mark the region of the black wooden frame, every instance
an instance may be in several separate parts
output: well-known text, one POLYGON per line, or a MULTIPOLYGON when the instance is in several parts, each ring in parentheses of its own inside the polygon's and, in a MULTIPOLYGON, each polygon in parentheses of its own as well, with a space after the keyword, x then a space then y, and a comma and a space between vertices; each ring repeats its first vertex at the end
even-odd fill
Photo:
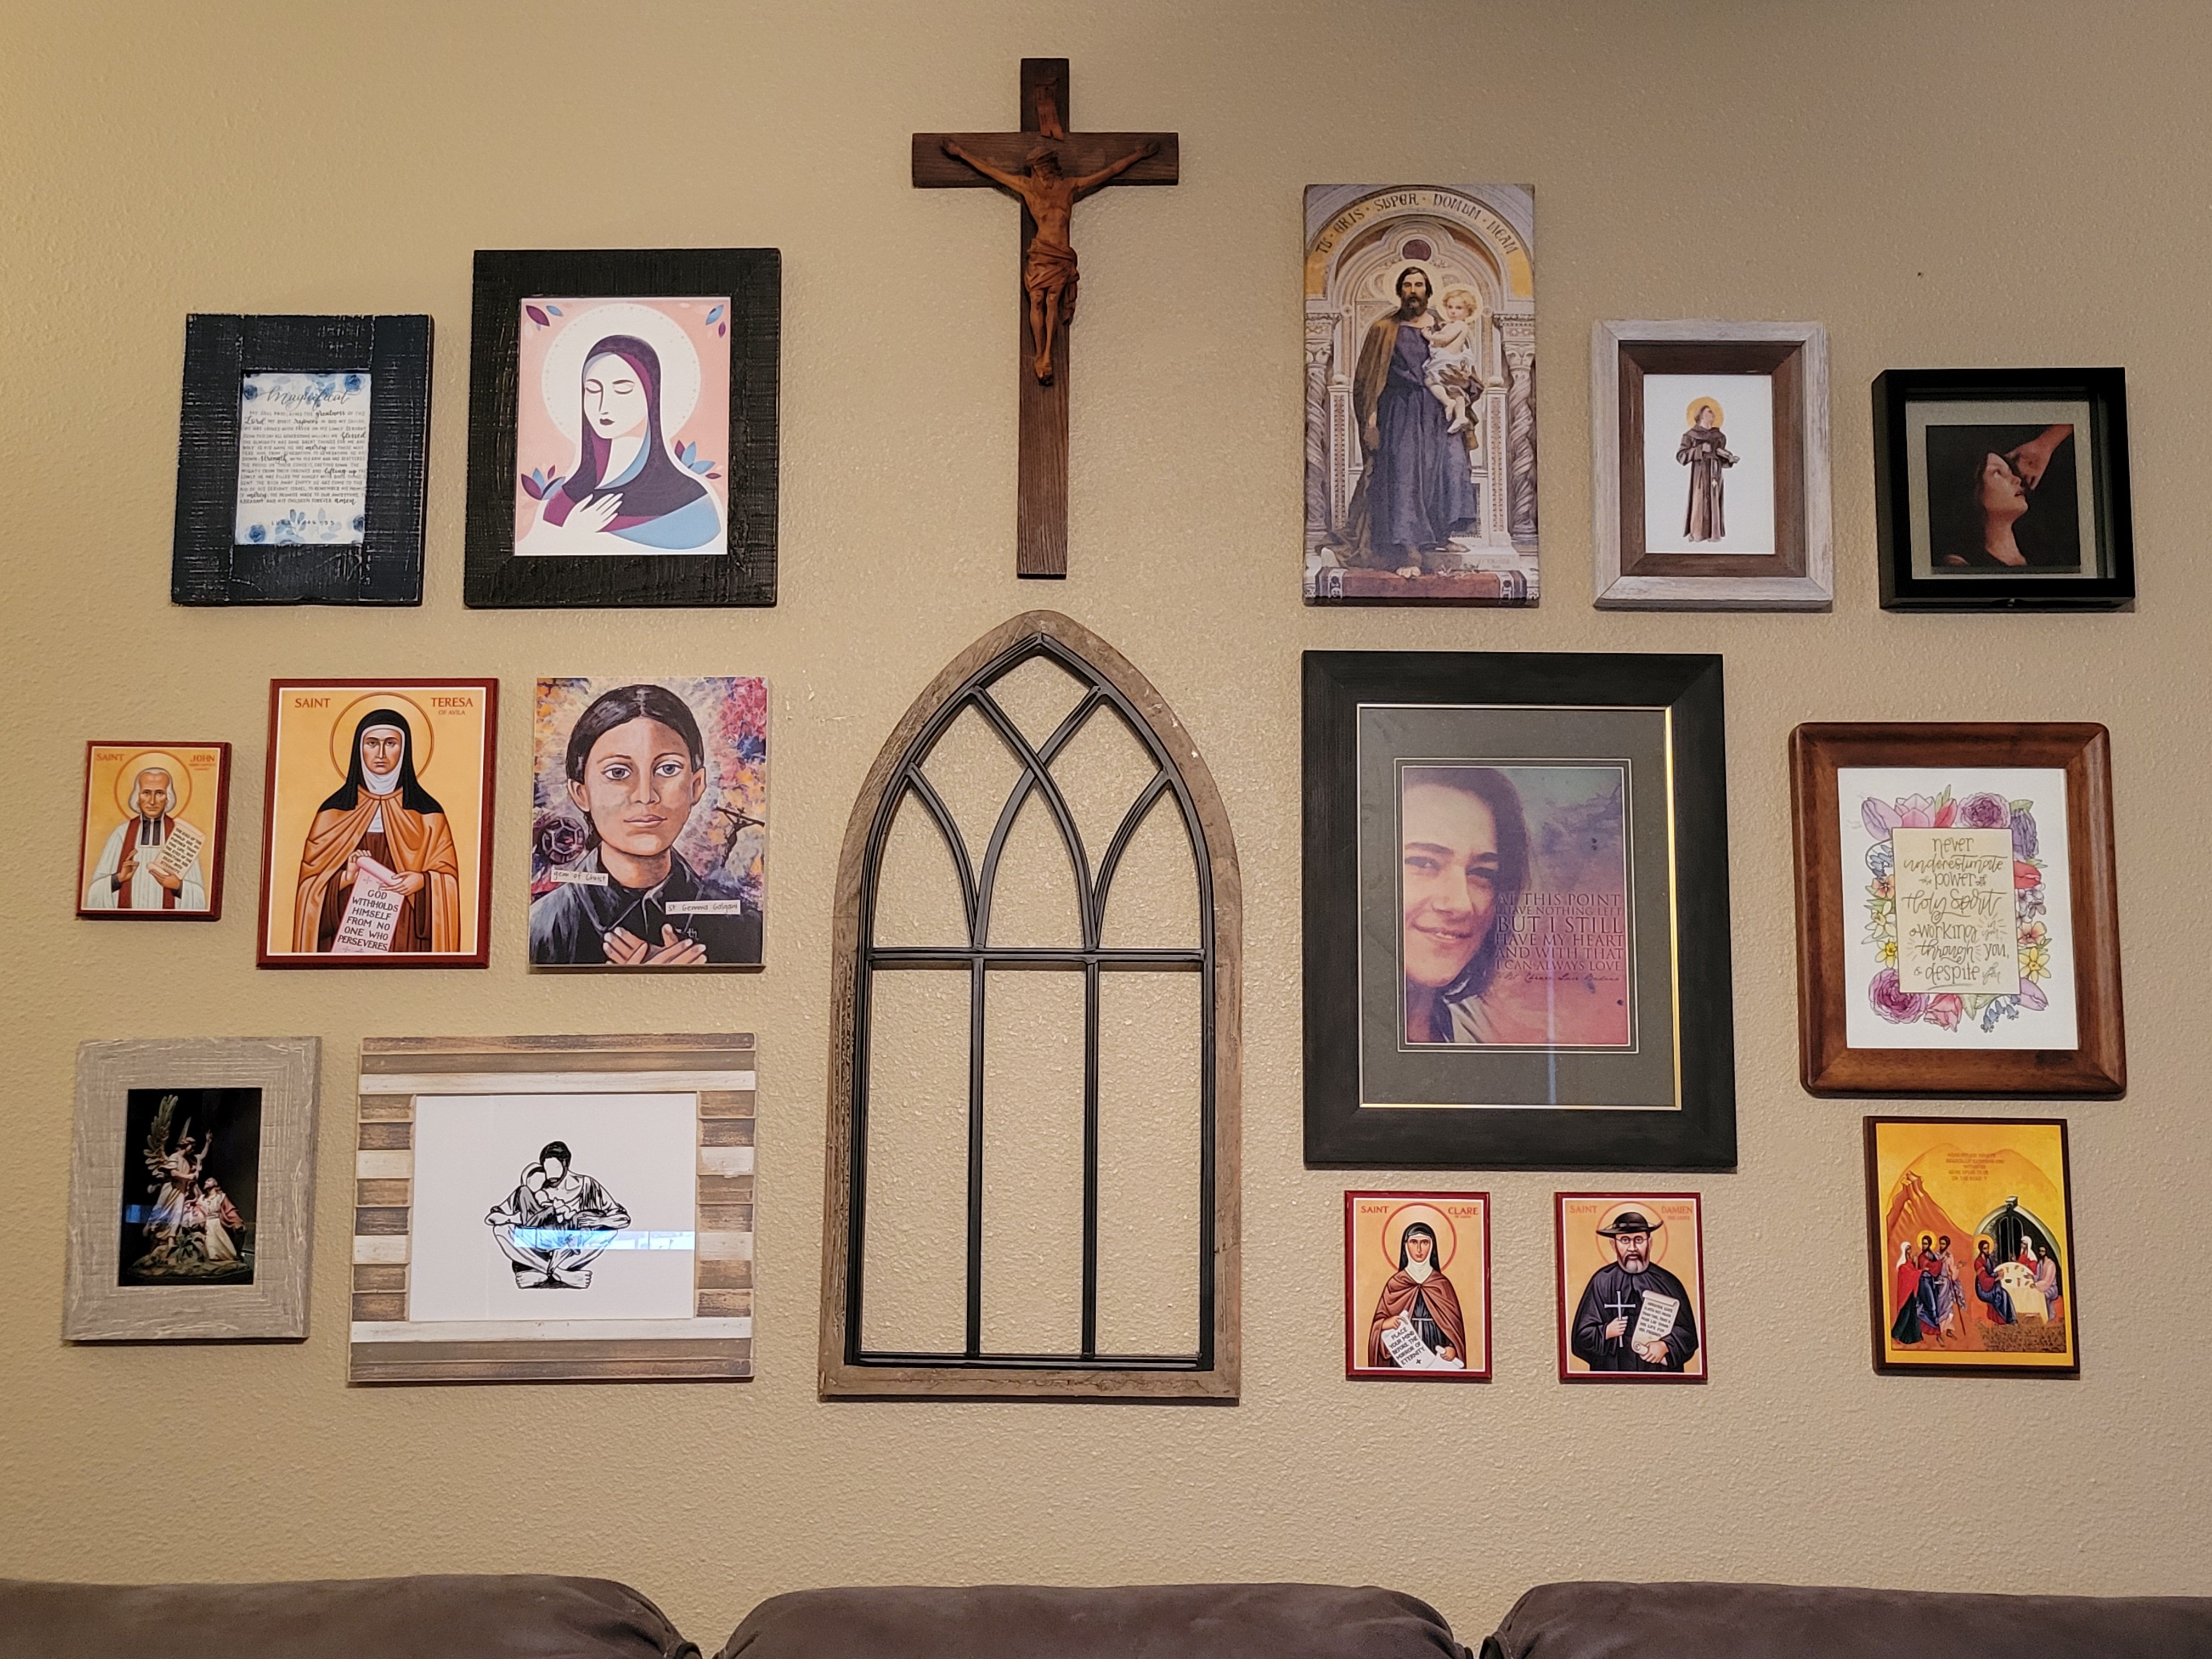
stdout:
POLYGON ((1976 612, 2132 610, 2136 597, 2124 371, 2119 368, 2028 369, 1891 369, 1877 376, 1872 386, 1876 519, 1881 607, 1892 611, 1976 612), (1907 410, 1913 403, 2063 399, 2088 404, 2091 430, 2077 438, 2090 457, 2097 546, 2083 553, 2097 559, 2102 574, 2095 577, 2011 576, 1974 581, 1917 578, 1912 573, 1907 410))
POLYGON ((476 254, 471 340, 465 600, 472 608, 599 608, 774 605, 777 592, 781 254, 777 249, 480 251, 476 254), (728 506, 725 555, 655 554, 572 559, 516 556, 514 531, 521 303, 530 295, 554 294, 613 298, 727 295, 731 304, 728 506))
POLYGON ((433 324, 428 315, 348 316, 194 313, 186 321, 172 573, 172 601, 185 605, 305 604, 416 605, 422 596, 433 324), (361 544, 246 544, 234 542, 242 376, 259 372, 326 374, 365 370, 372 375, 364 538, 361 544))
POLYGON ((1679 1170, 1731 1170, 1736 1150, 1723 662, 1718 655, 1490 653, 1306 652, 1304 659, 1304 1160, 1310 1167, 1679 1170), (1680 1109, 1611 1109, 1580 1106, 1364 1107, 1361 1101, 1358 959, 1357 709, 1369 703, 1667 708, 1671 715, 1677 939, 1675 997, 1680 1109))
POLYGON ((1218 965, 1213 866, 1194 797, 1173 754, 1126 695, 1111 680, 1055 638, 1036 634, 1000 653, 955 690, 915 736, 878 798, 866 844, 859 891, 860 938, 854 968, 849 1273, 844 1313, 844 1358, 851 1365, 999 1370, 1212 1371, 1214 1368, 1218 1045, 1215 994, 1218 965), (1197 1271, 1199 1349, 1187 1355, 1101 1354, 1097 1343, 1101 974, 1113 970, 1193 971, 1200 975, 1200 1148, 1197 1271), (961 1354, 870 1351, 863 1346, 871 995, 874 973, 912 969, 963 970, 970 974, 964 1351, 961 1354), (990 971, 992 968, 1083 973, 1085 983, 1083 1257, 1079 1354, 1009 1355, 987 1352, 981 1345, 986 998, 990 971), (1101 942, 1107 902, 1121 854, 1163 795, 1170 796, 1191 846, 1196 872, 1200 939, 1196 948, 1105 948, 1101 942), (1074 948, 991 946, 988 939, 998 862, 1017 817, 1034 790, 1049 810, 1076 878, 1082 945, 1074 948), (885 947, 873 943, 876 898, 884 851, 900 807, 911 794, 942 836, 960 884, 969 942, 963 946, 885 947), (1049 769, 1093 716, 1116 716, 1158 768, 1134 796, 1098 864, 1095 884, 1078 826, 1049 769), (977 868, 952 815, 922 770, 937 742, 971 708, 995 731, 1019 769, 977 868), (991 687, 1024 663, 1042 656, 1085 686, 1074 707, 1042 743, 1033 745, 990 694, 991 687))

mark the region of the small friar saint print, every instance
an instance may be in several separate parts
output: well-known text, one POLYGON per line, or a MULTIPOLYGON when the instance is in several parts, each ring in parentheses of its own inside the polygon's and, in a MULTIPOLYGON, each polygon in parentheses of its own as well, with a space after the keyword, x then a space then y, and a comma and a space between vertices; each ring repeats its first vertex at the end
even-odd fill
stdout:
POLYGON ((523 1170, 517 1186, 487 1213, 485 1219, 501 1251, 507 1257, 518 1289, 580 1290, 589 1287, 593 1277, 591 1266, 629 1224, 629 1213, 598 1180, 574 1169, 569 1146, 558 1140, 548 1143, 523 1170))

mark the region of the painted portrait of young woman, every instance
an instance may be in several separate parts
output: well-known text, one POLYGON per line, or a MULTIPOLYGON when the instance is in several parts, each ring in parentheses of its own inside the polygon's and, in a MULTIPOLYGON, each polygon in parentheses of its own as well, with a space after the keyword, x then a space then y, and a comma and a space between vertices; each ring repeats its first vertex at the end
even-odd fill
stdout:
POLYGON ((755 678, 703 677, 632 682, 572 678, 542 679, 538 684, 529 945, 533 966, 591 968, 759 967, 763 962, 767 770, 765 682, 755 678))
POLYGON ((714 555, 725 552, 731 452, 729 416, 730 349, 728 297, 604 300, 534 296, 522 301, 515 493, 515 550, 523 556, 586 557, 636 554, 714 555))

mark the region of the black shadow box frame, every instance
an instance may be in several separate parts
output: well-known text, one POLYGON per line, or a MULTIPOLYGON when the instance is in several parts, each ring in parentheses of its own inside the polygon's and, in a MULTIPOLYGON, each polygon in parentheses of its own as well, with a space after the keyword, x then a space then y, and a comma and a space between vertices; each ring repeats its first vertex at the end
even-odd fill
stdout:
POLYGON ((422 595, 433 325, 430 316, 253 315, 198 313, 187 317, 172 574, 172 601, 183 605, 419 605, 422 595), (372 377, 363 541, 358 544, 241 544, 234 540, 243 376, 260 373, 332 374, 367 370, 372 377))
POLYGON ((1306 652, 1304 660, 1304 1162, 1310 1167, 1680 1170, 1734 1169, 1736 1143, 1723 661, 1717 654, 1306 652), (1358 872, 1358 713, 1363 705, 1488 707, 1508 717, 1513 710, 1663 710, 1671 810, 1671 998, 1674 1031, 1674 1106, 1662 1109, 1501 1100, 1476 1104, 1367 1105, 1363 1103, 1358 872))
POLYGON ((1881 605, 1890 611, 1970 612, 2132 611, 2136 599, 2124 371, 2120 368, 2008 369, 1891 369, 1875 377, 1872 390, 1881 605), (1913 404, 2027 402, 2036 399, 2087 403, 2091 416, 2086 446, 2094 487, 2094 550, 2100 574, 2095 576, 2014 576, 1971 580, 1913 574, 1907 412, 1913 404))
POLYGON ((781 252, 776 249, 480 251, 476 254, 471 342, 465 601, 471 608, 610 608, 773 606, 777 596, 781 252), (725 556, 673 554, 565 558, 517 556, 514 531, 521 305, 527 297, 550 295, 659 298, 726 295, 730 300, 729 484, 725 556))

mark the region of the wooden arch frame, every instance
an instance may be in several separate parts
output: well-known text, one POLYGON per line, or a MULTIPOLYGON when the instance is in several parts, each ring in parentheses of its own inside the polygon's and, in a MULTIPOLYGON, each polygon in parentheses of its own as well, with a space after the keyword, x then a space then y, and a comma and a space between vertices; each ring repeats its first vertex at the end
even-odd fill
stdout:
POLYGON ((1206 763, 1164 699, 1123 656, 1087 629, 1056 612, 1034 611, 1015 617, 971 645, 936 677, 888 738, 862 786, 843 839, 836 895, 819 1386, 822 1397, 969 1396, 1235 1400, 1239 1381, 1241 976, 1241 882, 1228 817, 1206 763), (1076 1354, 1000 1355, 984 1352, 980 1334, 981 995, 971 996, 969 1231, 966 1344, 961 1353, 874 1352, 861 1346, 868 1096, 866 1055, 872 975, 887 966, 965 969, 980 979, 989 963, 1082 972, 1085 981, 1084 1338, 1076 1354), (1201 975, 1200 1346, 1194 1355, 1101 1355, 1096 1340, 1099 974, 1114 967, 1194 970, 1201 975), (1095 866, 1076 859, 1082 943, 1066 951, 990 947, 985 932, 992 873, 1012 816, 1033 788, 1042 796, 1073 857, 1082 845, 1049 775, 1050 763, 1091 717, 1117 716, 1158 766, 1095 866), (1139 823, 1166 796, 1188 832, 1200 887, 1198 949, 1107 950, 1098 933, 1112 870, 1139 823), (892 950, 872 943, 873 896, 883 852, 899 805, 910 792, 946 837, 960 882, 970 936, 965 945, 892 950), (919 770, 937 738, 972 707, 1005 741, 1020 771, 981 871, 969 866, 958 834, 919 770), (1085 685, 1074 708, 1045 742, 1031 745, 988 696, 992 686, 1024 663, 1042 656, 1085 685))

